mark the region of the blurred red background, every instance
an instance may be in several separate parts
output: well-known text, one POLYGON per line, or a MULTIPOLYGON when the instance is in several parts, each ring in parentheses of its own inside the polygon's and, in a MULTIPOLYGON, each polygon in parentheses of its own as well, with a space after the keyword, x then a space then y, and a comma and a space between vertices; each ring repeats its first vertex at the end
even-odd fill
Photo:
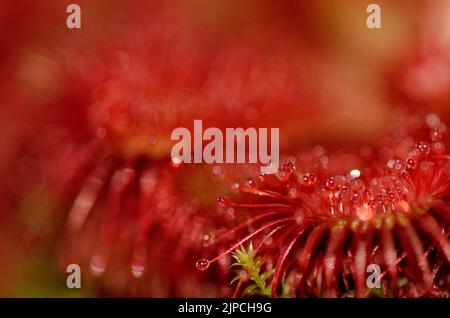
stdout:
MULTIPOLYGON (((75 199, 95 169, 105 167, 110 159, 118 170, 132 164, 137 174, 148 172, 138 161, 156 168, 163 188, 167 187, 167 193, 152 197, 151 202, 194 206, 198 220, 188 219, 180 227, 189 226, 196 222, 215 223, 215 198, 227 190, 221 181, 233 179, 233 173, 217 176, 210 167, 184 167, 181 172, 170 166, 170 132, 177 127, 191 127, 193 119, 202 119, 207 127, 280 127, 282 151, 288 152, 306 145, 321 145, 334 148, 373 144, 389 125, 392 117, 424 111, 436 113, 444 119, 449 119, 450 81, 450 3, 446 1, 374 1, 382 7, 382 28, 370 30, 366 25, 368 1, 205 1, 79 1, 82 17, 82 29, 68 29, 65 25, 67 1, 0 1, 0 210, 0 296, 93 296, 97 295, 200 296, 221 295, 217 277, 200 277, 193 264, 201 246, 178 247, 188 255, 176 267, 163 251, 184 240, 169 238, 178 227, 156 229, 154 240, 147 243, 153 254, 147 279, 136 282, 131 277, 127 261, 136 219, 126 219, 113 226, 118 246, 112 254, 112 269, 103 280, 86 273, 86 287, 77 292, 66 289, 64 271, 58 267, 66 256, 89 266, 97 237, 95 220, 92 229, 67 245, 66 219, 75 199), (168 245, 156 251, 158 232, 167 235, 168 245)), ((94 208, 101 215, 111 209, 100 204, 94 208)), ((199 231, 189 234, 193 241, 202 237, 199 231)), ((125 197, 138 202, 139 197, 125 197)))

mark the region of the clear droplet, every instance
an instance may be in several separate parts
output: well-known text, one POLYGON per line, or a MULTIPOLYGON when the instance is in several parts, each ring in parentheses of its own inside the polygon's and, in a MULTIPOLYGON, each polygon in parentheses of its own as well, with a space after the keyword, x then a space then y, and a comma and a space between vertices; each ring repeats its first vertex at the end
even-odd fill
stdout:
POLYGON ((359 177, 360 177, 361 174, 360 170, 356 169, 354 169, 350 171, 350 175, 351 179, 355 179, 359 177))
POLYGON ((308 175, 304 175, 302 178, 303 185, 308 186, 310 185, 311 181, 310 182, 310 177, 308 175))
POLYGON ((257 176, 261 183, 262 182, 263 182, 267 180, 268 179, 268 175, 263 173, 259 173, 257 176))
POLYGON ((293 164, 289 162, 289 163, 283 165, 281 170, 287 175, 293 174, 292 173, 294 170, 294 166, 293 164))
POLYGON ((238 193, 239 192, 241 187, 239 183, 238 182, 234 182, 231 187, 231 189, 234 193, 238 193))
POLYGON ((226 198, 222 196, 218 198, 217 201, 218 206, 222 208, 226 207, 230 205, 230 201, 226 198))
POLYGON ((210 234, 208 233, 204 233, 202 237, 202 246, 204 247, 208 247, 211 243, 212 238, 210 234))
POLYGON ((389 199, 393 201, 395 198, 395 193, 393 191, 389 191, 388 195, 389 199))
POLYGON ((374 210, 368 205, 364 204, 363 206, 357 208, 357 214, 360 220, 363 221, 367 221, 373 218, 375 213, 374 214, 374 210))
POLYGON ((442 139, 442 134, 437 128, 433 128, 435 129, 432 129, 430 133, 431 139, 433 141, 438 141, 442 139))
POLYGON ((314 174, 310 174, 309 177, 310 185, 312 185, 316 184, 318 180, 316 176, 314 174))
POLYGON ((417 145, 417 149, 424 155, 428 155, 430 153, 431 149, 430 144, 426 142, 419 142, 417 145))
POLYGON ((383 204, 384 202, 384 198, 382 194, 377 194, 376 197, 376 202, 379 204, 383 204))
POLYGON ((409 158, 408 160, 407 158, 406 165, 408 169, 412 170, 416 169, 416 167, 417 163, 415 159, 411 158, 409 158))
POLYGON ((336 184, 333 178, 331 178, 325 181, 325 188, 330 191, 334 190, 336 186, 336 184))
POLYGON ((199 270, 204 271, 207 269, 208 269, 210 262, 206 259, 201 259, 197 260, 196 264, 196 268, 199 270))
POLYGON ((256 187, 256 183, 252 178, 248 178, 246 181, 246 186, 249 188, 254 188, 256 187))

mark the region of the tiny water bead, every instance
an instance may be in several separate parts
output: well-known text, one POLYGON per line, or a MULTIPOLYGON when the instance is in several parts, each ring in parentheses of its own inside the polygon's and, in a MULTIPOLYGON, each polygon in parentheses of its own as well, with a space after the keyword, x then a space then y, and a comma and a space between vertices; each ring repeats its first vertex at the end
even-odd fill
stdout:
POLYGON ((218 206, 222 208, 226 207, 230 205, 230 200, 222 196, 220 196, 217 200, 217 202, 218 206))
POLYGON ((430 153, 431 149, 430 144, 426 142, 418 142, 417 147, 418 150, 424 155, 428 155, 430 153))
POLYGON ((257 184, 256 183, 252 178, 247 178, 246 183, 245 181, 245 185, 249 188, 255 188, 257 184))
POLYGON ((434 142, 434 141, 438 141, 442 139, 442 133, 438 130, 440 129, 434 128, 430 133, 431 140, 434 142))
POLYGON ((293 171, 293 165, 290 165, 286 164, 282 166, 276 174, 277 177, 282 181, 287 181, 290 177, 293 171))
POLYGON ((395 198, 395 193, 393 191, 389 191, 388 196, 391 201, 393 201, 395 198))
POLYGON ((417 163, 417 161, 413 158, 409 158, 408 160, 407 158, 406 165, 407 169, 413 170, 416 169, 417 163))
POLYGON ((202 245, 203 247, 207 247, 210 246, 211 242, 212 242, 212 238, 211 234, 207 233, 204 233, 202 237, 202 245))
POLYGON ((295 168, 295 166, 290 162, 288 163, 283 165, 281 169, 286 175, 288 175, 292 174, 295 168))
POLYGON ((336 186, 336 182, 335 182, 334 178, 329 178, 329 179, 325 181, 325 189, 329 191, 330 191, 334 190, 336 186))
POLYGON ((356 169, 354 169, 350 171, 350 175, 351 179, 355 179, 359 177, 360 177, 361 174, 360 170, 356 169))
POLYGON ((231 191, 233 191, 235 193, 239 193, 241 187, 240 184, 241 183, 235 182, 231 185, 231 191))
POLYGON ((367 202, 372 200, 373 198, 373 196, 370 190, 366 189, 363 192, 363 197, 366 202, 367 200, 367 202))
POLYGON ((207 270, 210 264, 210 262, 206 259, 202 258, 204 259, 201 259, 197 260, 196 264, 196 268, 199 270, 203 271, 207 270))
POLYGON ((305 186, 309 186, 310 184, 310 177, 307 175, 305 175, 302 177, 302 181, 305 186))
POLYGON ((264 182, 268 179, 269 175, 262 173, 258 173, 257 178, 258 178, 260 182, 264 182))

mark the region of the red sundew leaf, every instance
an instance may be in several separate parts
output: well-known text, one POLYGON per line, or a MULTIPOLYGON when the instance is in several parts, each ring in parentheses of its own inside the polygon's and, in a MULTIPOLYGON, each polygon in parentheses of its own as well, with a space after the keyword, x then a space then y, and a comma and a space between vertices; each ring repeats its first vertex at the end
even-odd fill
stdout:
POLYGON ((363 234, 360 228, 356 233, 355 239, 355 243, 356 247, 354 257, 354 265, 355 279, 356 297, 364 297, 366 288, 366 270, 368 262, 370 256, 369 253, 370 247, 373 237, 373 233, 372 229, 366 230, 363 234))
POLYGON ((285 262, 293 246, 305 230, 305 227, 302 227, 294 233, 293 238, 288 242, 280 253, 275 269, 274 277, 273 277, 271 285, 271 291, 272 297, 276 297, 276 289, 278 285, 284 262, 285 262))
POLYGON ((393 234, 389 226, 393 226, 391 225, 385 224, 383 230, 381 231, 381 235, 382 251, 385 263, 387 267, 388 272, 392 281, 392 288, 396 289, 396 283, 398 276, 397 267, 398 261, 397 257, 397 253, 394 241, 393 234))
POLYGON ((337 225, 331 229, 330 234, 330 244, 328 245, 326 253, 324 257, 325 285, 325 289, 326 295, 332 297, 336 296, 335 289, 336 291, 336 275, 340 261, 341 249, 345 239, 348 230, 347 226, 337 225))
POLYGON ((448 262, 450 263, 450 244, 448 241, 448 237, 446 234, 444 229, 440 227, 436 220, 431 216, 425 216, 419 219, 420 226, 431 236, 434 243, 435 241, 444 254, 448 262))
POLYGON ((301 290, 303 283, 307 277, 308 268, 312 259, 313 259, 313 254, 316 247, 319 243, 322 238, 324 233, 328 228, 328 224, 322 224, 317 227, 310 233, 304 246, 298 258, 299 273, 303 276, 302 277, 299 285, 301 290))
POLYGON ((400 231, 400 241, 402 245, 408 254, 408 260, 415 258, 415 261, 411 262, 412 264, 416 264, 421 273, 420 279, 424 282, 426 288, 431 292, 433 289, 432 275, 430 269, 428 261, 425 256, 424 253, 423 245, 416 231, 409 222, 408 220, 404 220, 406 221, 401 221, 401 225, 399 225, 400 231))

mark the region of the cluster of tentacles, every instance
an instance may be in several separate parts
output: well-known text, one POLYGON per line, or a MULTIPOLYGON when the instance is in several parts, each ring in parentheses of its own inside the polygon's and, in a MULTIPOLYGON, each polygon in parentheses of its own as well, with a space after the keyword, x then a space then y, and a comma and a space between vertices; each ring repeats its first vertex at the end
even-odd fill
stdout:
MULTIPOLYGON (((257 180, 249 179, 244 184, 236 183, 232 186, 238 192, 236 201, 221 196, 217 201, 221 208, 234 213, 241 222, 229 231, 213 232, 208 238, 214 245, 223 247, 219 256, 197 260, 197 269, 206 270, 215 261, 231 266, 231 257, 238 248, 245 252, 246 246, 254 247, 253 257, 260 257, 261 273, 272 271, 264 277, 270 290, 270 296, 311 297, 362 297, 373 296, 398 297, 447 297, 450 290, 450 247, 449 236, 450 214, 450 156, 446 155, 444 138, 446 127, 435 115, 429 113, 424 121, 413 116, 406 125, 394 127, 391 134, 375 149, 364 145, 357 154, 326 153, 321 146, 291 157, 276 175, 259 175, 257 180), (367 284, 369 264, 376 264, 381 268, 379 289, 373 289, 367 284)), ((236 262, 241 271, 233 282, 235 296, 243 295, 243 288, 253 282, 240 262, 236 262)), ((253 288, 253 294, 258 294, 258 290, 253 288)))
POLYGON ((83 186, 75 199, 67 219, 65 235, 65 241, 61 247, 62 255, 61 262, 62 270, 70 263, 80 264, 86 280, 95 285, 100 293, 119 296, 127 295, 142 296, 184 296, 188 295, 201 296, 214 294, 214 288, 205 283, 206 278, 199 275, 195 269, 185 265, 186 259, 194 260, 200 255, 201 245, 198 239, 202 237, 204 227, 215 226, 209 212, 187 189, 186 179, 192 182, 199 178, 199 168, 179 167, 171 165, 164 161, 106 159, 87 176, 83 186), (197 288, 202 280, 202 289, 197 288))

